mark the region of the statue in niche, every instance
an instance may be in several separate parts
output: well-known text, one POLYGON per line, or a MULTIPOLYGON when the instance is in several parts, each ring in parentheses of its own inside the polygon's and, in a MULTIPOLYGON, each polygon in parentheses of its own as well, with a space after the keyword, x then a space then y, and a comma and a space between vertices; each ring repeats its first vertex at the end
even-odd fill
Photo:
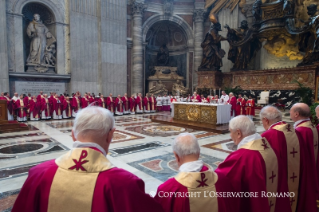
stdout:
MULTIPOLYGON (((39 67, 43 66, 44 67, 55 64, 55 58, 53 54, 54 54, 55 50, 55 46, 53 45, 56 41, 56 40, 52 34, 50 33, 48 29, 42 22, 39 14, 34 14, 34 19, 29 24, 27 28, 27 34, 31 40, 30 49, 30 53, 27 59, 27 65, 33 65, 39 67)), ((41 72, 45 69, 41 68, 41 72)))
POLYGON ((172 89, 172 93, 174 96, 178 95, 182 96, 180 95, 187 95, 188 93, 188 89, 184 87, 183 83, 179 80, 178 80, 173 84, 172 89))
POLYGON ((300 51, 305 52, 305 55, 303 61, 297 66, 305 65, 309 65, 313 63, 314 62, 318 62, 319 60, 319 15, 316 15, 317 11, 317 5, 313 4, 312 4, 307 7, 309 17, 308 21, 299 20, 305 24, 302 29, 301 36, 300 34, 299 49, 300 51))
POLYGON ((262 2, 261 0, 256 0, 254 4, 253 3, 253 8, 252 12, 254 19, 256 23, 260 22, 262 19, 262 12, 261 8, 262 2))
POLYGON ((158 81, 158 83, 154 86, 149 89, 149 93, 152 94, 156 95, 161 94, 159 95, 167 94, 168 91, 165 86, 162 82, 163 81, 158 81))
POLYGON ((169 62, 169 51, 166 45, 167 44, 163 44, 160 48, 157 54, 157 65, 160 66, 168 66, 169 62))
POLYGON ((234 63, 233 70, 246 70, 251 60, 256 54, 260 49, 262 45, 258 38, 255 38, 251 32, 248 27, 248 22, 245 20, 243 20, 239 29, 231 29, 226 23, 225 28, 228 30, 227 37, 230 47, 228 54, 228 59, 234 63))
POLYGON ((210 30, 207 33, 203 42, 201 46, 203 49, 203 57, 202 62, 200 66, 201 69, 208 69, 216 71, 220 71, 220 69, 223 65, 222 60, 225 54, 225 50, 221 49, 221 41, 228 40, 219 34, 219 31, 221 31, 221 26, 217 19, 214 15, 210 15, 210 20, 212 23, 210 30))

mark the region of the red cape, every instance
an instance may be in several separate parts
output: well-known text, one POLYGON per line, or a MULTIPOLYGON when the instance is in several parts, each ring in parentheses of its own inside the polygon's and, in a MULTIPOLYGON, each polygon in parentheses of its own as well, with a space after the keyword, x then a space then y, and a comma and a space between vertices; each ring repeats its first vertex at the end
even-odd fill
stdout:
POLYGON ((237 99, 236 108, 236 115, 244 115, 246 114, 245 110, 246 100, 243 98, 239 98, 237 99))
POLYGON ((236 111, 236 104, 237 102, 236 97, 232 96, 234 97, 231 97, 228 101, 228 103, 232 106, 231 109, 231 116, 236 116, 237 115, 235 111, 236 111))
POLYGON ((130 108, 131 112, 135 112, 135 105, 136 107, 135 103, 135 99, 136 98, 133 97, 129 98, 130 106, 130 108))

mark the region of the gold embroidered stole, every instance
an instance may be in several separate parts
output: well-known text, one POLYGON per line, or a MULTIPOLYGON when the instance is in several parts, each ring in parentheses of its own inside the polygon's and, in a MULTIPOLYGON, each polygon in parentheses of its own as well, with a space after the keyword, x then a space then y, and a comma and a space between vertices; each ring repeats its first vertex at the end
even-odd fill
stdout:
POLYGON ((290 199, 291 207, 292 211, 296 211, 297 202, 298 196, 299 183, 300 163, 300 149, 299 140, 293 128, 290 124, 284 123, 282 123, 271 128, 278 131, 283 132, 286 140, 287 150, 287 172, 288 186, 289 192, 292 192, 296 195, 290 199))
POLYGON ((48 115, 50 115, 50 113, 49 102, 47 98, 45 99, 47 110, 48 115))
MULTIPOLYGON (((264 160, 266 167, 266 184, 267 192, 277 193, 278 183, 278 162, 275 153, 268 142, 266 138, 261 138, 263 139, 258 139, 245 144, 241 147, 241 149, 245 149, 257 151, 260 153, 264 160)), ((270 207, 270 212, 274 212, 275 211, 276 199, 277 198, 272 195, 268 199, 270 207)))
POLYGON ((218 179, 218 175, 212 170, 208 170, 204 172, 181 172, 175 177, 176 181, 188 188, 189 196, 190 212, 218 212, 218 202, 217 197, 213 196, 216 192, 216 187, 215 185, 218 179), (194 192, 200 192, 200 196, 190 195, 196 193, 194 192), (213 197, 209 196, 210 193, 213 197))
POLYGON ((313 139, 314 151, 315 161, 317 165, 318 149, 318 131, 316 127, 312 125, 311 121, 307 121, 297 126, 298 127, 303 127, 310 128, 312 130, 313 134, 313 139))
POLYGON ((101 98, 102 103, 102 107, 105 108, 105 105, 104 98, 101 98))
POLYGON ((84 212, 91 211, 94 191, 99 173, 113 168, 113 166, 109 160, 101 153, 95 150, 88 148, 75 148, 56 159, 56 163, 59 167, 57 170, 52 183, 49 196, 48 212, 66 211, 69 212, 84 212))

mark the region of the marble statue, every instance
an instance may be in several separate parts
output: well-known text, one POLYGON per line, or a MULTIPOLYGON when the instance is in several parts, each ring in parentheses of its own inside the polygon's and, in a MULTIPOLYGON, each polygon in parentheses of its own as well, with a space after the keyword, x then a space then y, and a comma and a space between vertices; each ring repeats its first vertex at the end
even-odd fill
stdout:
POLYGON ((309 17, 308 21, 301 21, 305 24, 302 30, 302 32, 300 36, 299 46, 299 50, 306 53, 305 54, 304 59, 300 65, 306 65, 314 63, 319 61, 319 15, 316 15, 317 11, 317 5, 313 4, 312 4, 307 7, 309 17))
POLYGON ((250 36, 249 32, 248 23, 246 20, 242 20, 240 28, 236 29, 231 29, 226 23, 225 27, 228 31, 227 36, 228 42, 229 40, 230 48, 228 54, 228 59, 234 63, 233 70, 243 70, 247 69, 249 64, 252 59, 260 49, 262 45, 258 38, 253 37, 255 36, 250 36), (244 41, 244 42, 238 45, 235 44, 242 41, 244 41), (250 39, 245 39, 248 37, 250 39))
POLYGON ((183 83, 179 80, 178 80, 173 84, 172 89, 172 94, 175 96, 180 95, 178 96, 183 95, 187 95, 188 93, 188 89, 184 87, 183 83))
POLYGON ((163 81, 158 81, 158 83, 154 86, 149 89, 149 93, 151 94, 158 95, 158 94, 162 95, 167 94, 168 91, 165 86, 162 82, 163 81))
POLYGON ((167 66, 169 63, 169 51, 166 45, 167 44, 163 44, 160 48, 157 54, 157 65, 160 66, 167 66))
POLYGON ((27 28, 27 34, 31 40, 30 47, 30 51, 29 55, 27 59, 27 65, 32 65, 45 66, 49 64, 51 65, 55 64, 55 58, 53 54, 53 46, 52 46, 56 41, 56 40, 52 34, 50 33, 48 29, 42 22, 39 14, 34 14, 34 18, 29 24, 27 28), (47 58, 50 57, 50 59, 47 58))
POLYGON ((221 26, 219 22, 217 20, 214 15, 210 15, 210 19, 212 23, 210 30, 207 33, 203 42, 201 45, 203 49, 203 57, 202 62, 200 66, 201 69, 207 69, 211 70, 220 71, 220 67, 224 66, 223 65, 222 60, 225 54, 225 50, 221 49, 221 41, 223 41, 228 40, 219 34, 219 31, 221 31, 221 26))

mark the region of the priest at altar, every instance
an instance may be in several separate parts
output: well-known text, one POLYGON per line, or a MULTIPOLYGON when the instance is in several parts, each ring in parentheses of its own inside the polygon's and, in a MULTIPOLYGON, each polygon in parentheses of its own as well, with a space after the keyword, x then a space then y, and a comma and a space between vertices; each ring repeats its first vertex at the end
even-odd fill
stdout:
POLYGON ((14 109, 13 111, 14 104, 13 101, 10 97, 9 93, 7 92, 3 93, 2 91, 0 98, 0 100, 6 100, 7 102, 7 107, 8 121, 10 121, 14 120, 14 115, 13 117, 14 111, 13 113, 14 109))
POLYGON ((236 106, 236 115, 244 115, 246 114, 245 111, 246 100, 243 97, 242 99, 242 95, 240 94, 239 94, 237 99, 236 106))
POLYGON ((156 103, 157 105, 156 99, 152 93, 150 97, 149 96, 150 107, 150 111, 151 113, 155 113, 157 108, 156 107, 156 103))
POLYGON ((194 102, 201 102, 201 97, 196 93, 198 92, 194 92, 193 96, 191 97, 191 101, 194 102))
POLYGON ((123 102, 121 96, 122 95, 118 95, 118 96, 115 101, 115 107, 116 111, 115 109, 115 114, 118 115, 122 116, 123 114, 123 102))
POLYGON ((251 95, 249 95, 249 99, 246 102, 246 114, 252 121, 253 119, 253 118, 255 115, 255 102, 251 95))
POLYGON ((276 155, 266 138, 262 138, 257 132, 253 121, 246 116, 237 116, 230 121, 229 126, 230 136, 239 149, 231 154, 217 167, 216 174, 223 174, 228 177, 229 181, 233 186, 236 192, 258 192, 258 196, 247 198, 240 198, 240 202, 239 211, 252 212, 291 212, 289 197, 277 197, 272 195, 268 196, 262 194, 269 192, 276 193, 284 195, 288 190, 283 188, 281 185, 287 183, 287 179, 284 178, 283 170, 279 159, 279 164, 276 155))
POLYGON ((220 98, 220 102, 224 104, 228 102, 229 98, 229 97, 224 90, 223 92, 222 90, 222 94, 220 98))
POLYGON ((136 98, 135 102, 136 106, 136 113, 138 114, 142 114, 143 112, 143 98, 141 93, 140 92, 136 98))
POLYGON ((104 108, 92 106, 84 109, 80 111, 75 119, 72 131, 73 148, 68 152, 56 159, 45 162, 34 167, 29 170, 29 174, 18 196, 11 212, 37 211, 54 211, 58 212, 67 211, 86 211, 99 212, 103 211, 148 212, 162 212, 162 206, 146 193, 143 180, 131 173, 122 169, 116 167, 107 159, 107 154, 115 129, 114 119, 111 113, 104 108))
POLYGON ((130 107, 129 96, 128 98, 127 94, 126 92, 122 98, 123 106, 123 114, 125 115, 130 114, 130 107))
POLYGON ((175 156, 179 169, 179 173, 174 177, 169 179, 159 186, 155 198, 163 207, 165 212, 173 212, 178 211, 182 212, 186 211, 191 212, 238 212, 239 198, 225 198, 207 195, 214 192, 235 192, 226 176, 222 174, 217 174, 199 159, 200 153, 200 148, 197 139, 193 134, 187 133, 183 133, 176 137, 172 144, 174 156, 175 156), (187 195, 187 192, 197 195, 187 195))
POLYGON ((113 96, 112 98, 112 94, 111 92, 109 96, 108 96, 106 101, 107 105, 107 109, 111 111, 111 113, 113 113, 114 115, 115 110, 113 96))
POLYGON ((276 108, 272 106, 266 106, 260 111, 260 116, 263 126, 266 131, 262 134, 268 141, 276 154, 278 159, 281 163, 285 172, 283 172, 284 176, 287 180, 286 184, 282 184, 281 186, 288 186, 289 192, 293 192, 295 196, 290 198, 291 211, 301 212, 305 211, 313 212, 317 211, 315 198, 316 196, 315 190, 311 179, 314 174, 315 170, 310 169, 307 165, 312 160, 307 152, 301 137, 297 134, 291 125, 283 121, 282 120, 282 113, 276 108))
POLYGON ((230 93, 229 94, 229 100, 226 102, 231 105, 231 118, 235 117, 237 115, 236 112, 236 105, 237 101, 236 98, 232 92, 230 93))
POLYGON ((304 143, 305 149, 306 147, 306 152, 310 158, 307 165, 312 170, 313 170, 310 181, 314 188, 317 195, 316 199, 319 200, 319 178, 318 149, 318 129, 314 126, 309 118, 311 116, 311 112, 309 106, 303 103, 295 103, 290 110, 290 118, 295 122, 294 127, 297 133, 302 139, 301 139, 304 143))

